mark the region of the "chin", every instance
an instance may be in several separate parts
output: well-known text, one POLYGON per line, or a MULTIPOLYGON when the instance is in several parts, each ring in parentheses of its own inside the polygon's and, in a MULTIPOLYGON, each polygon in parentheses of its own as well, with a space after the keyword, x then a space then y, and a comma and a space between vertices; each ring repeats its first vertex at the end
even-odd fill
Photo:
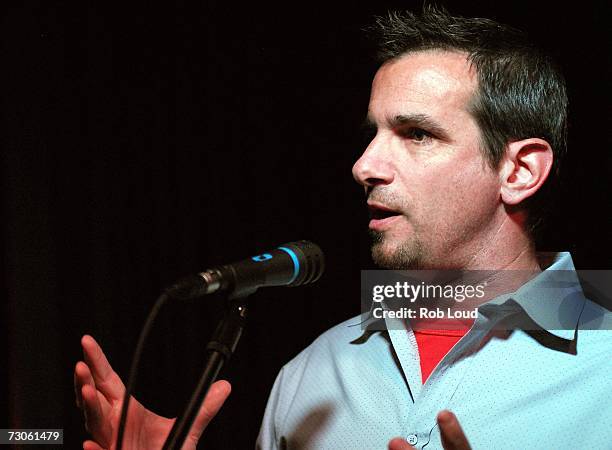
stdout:
POLYGON ((422 247, 419 242, 411 239, 398 243, 389 242, 389 238, 385 237, 384 233, 371 232, 372 242, 371 253, 373 262, 378 266, 385 269, 401 270, 418 269, 422 267, 423 256, 422 247))

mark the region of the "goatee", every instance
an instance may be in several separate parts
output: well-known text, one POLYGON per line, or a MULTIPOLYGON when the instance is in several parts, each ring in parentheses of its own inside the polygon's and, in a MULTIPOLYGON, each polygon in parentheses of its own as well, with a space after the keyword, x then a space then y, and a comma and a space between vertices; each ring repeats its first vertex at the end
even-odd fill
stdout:
POLYGON ((371 251, 372 260, 378 266, 385 269, 398 270, 417 270, 422 268, 423 254, 423 250, 419 240, 402 242, 393 252, 385 251, 384 246, 385 242, 385 233, 372 230, 368 230, 372 240, 371 251))

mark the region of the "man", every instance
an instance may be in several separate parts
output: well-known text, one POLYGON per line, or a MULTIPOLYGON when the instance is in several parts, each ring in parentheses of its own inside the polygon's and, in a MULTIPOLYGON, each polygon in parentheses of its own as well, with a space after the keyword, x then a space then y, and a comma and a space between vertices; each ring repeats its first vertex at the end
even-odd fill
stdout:
MULTIPOLYGON (((480 305, 477 319, 449 344, 440 335, 424 344, 412 322, 401 322, 399 330, 388 320, 384 331, 363 330, 354 319, 330 329, 280 371, 269 400, 258 441, 259 448, 389 448, 395 450, 418 448, 468 449, 469 442, 477 448, 606 448, 612 440, 608 416, 596 413, 611 400, 605 380, 610 368, 610 334, 582 329, 583 320, 603 317, 608 313, 572 288, 560 298, 538 289, 554 269, 574 270, 569 255, 556 256, 546 263, 536 254, 532 231, 540 216, 546 180, 555 173, 564 150, 567 101, 563 79, 549 60, 530 46, 519 32, 484 19, 462 19, 430 7, 422 15, 394 14, 377 22, 382 62, 372 85, 367 121, 376 134, 353 168, 354 178, 365 187, 373 237, 372 256, 379 267, 397 269, 445 269, 543 272, 526 285, 480 305), (502 333, 494 327, 511 316, 527 318, 535 324, 531 329, 514 328, 502 333), (549 314, 560 320, 565 329, 543 326, 549 314), (431 350, 445 347, 428 368, 423 363, 431 350), (579 434, 568 429, 570 423, 578 425, 579 434)), ((85 412, 87 427, 94 439, 83 444, 87 450, 113 447, 124 386, 91 336, 82 339, 85 359, 74 368, 78 403, 85 412)), ((124 448, 159 448, 173 423, 132 402, 130 408, 124 448)), ((195 448, 199 436, 230 393, 229 383, 220 380, 211 388, 184 448, 195 448)))

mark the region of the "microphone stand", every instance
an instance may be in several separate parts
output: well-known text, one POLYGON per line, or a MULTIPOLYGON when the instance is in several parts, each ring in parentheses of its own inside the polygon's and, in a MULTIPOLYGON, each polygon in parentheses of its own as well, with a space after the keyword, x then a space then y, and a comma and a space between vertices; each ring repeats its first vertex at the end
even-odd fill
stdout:
POLYGON ((246 320, 247 308, 244 298, 231 302, 229 310, 219 323, 212 338, 207 345, 208 357, 201 377, 184 411, 176 420, 165 442, 162 450, 179 450, 183 444, 211 385, 216 379, 221 368, 231 357, 241 336, 246 320))

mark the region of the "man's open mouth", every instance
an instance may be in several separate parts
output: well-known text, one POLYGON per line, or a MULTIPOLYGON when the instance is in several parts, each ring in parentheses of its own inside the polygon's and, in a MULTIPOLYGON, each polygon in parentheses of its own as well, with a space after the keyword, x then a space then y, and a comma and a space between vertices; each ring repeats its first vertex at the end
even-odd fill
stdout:
POLYGON ((375 220, 382 220, 391 217, 400 215, 400 213, 384 206, 380 205, 374 205, 368 204, 368 208, 370 219, 375 220))
POLYGON ((401 216, 401 213, 383 205, 368 203, 368 209, 370 217, 369 228, 374 231, 381 232, 385 231, 388 227, 392 226, 394 221, 401 216))

